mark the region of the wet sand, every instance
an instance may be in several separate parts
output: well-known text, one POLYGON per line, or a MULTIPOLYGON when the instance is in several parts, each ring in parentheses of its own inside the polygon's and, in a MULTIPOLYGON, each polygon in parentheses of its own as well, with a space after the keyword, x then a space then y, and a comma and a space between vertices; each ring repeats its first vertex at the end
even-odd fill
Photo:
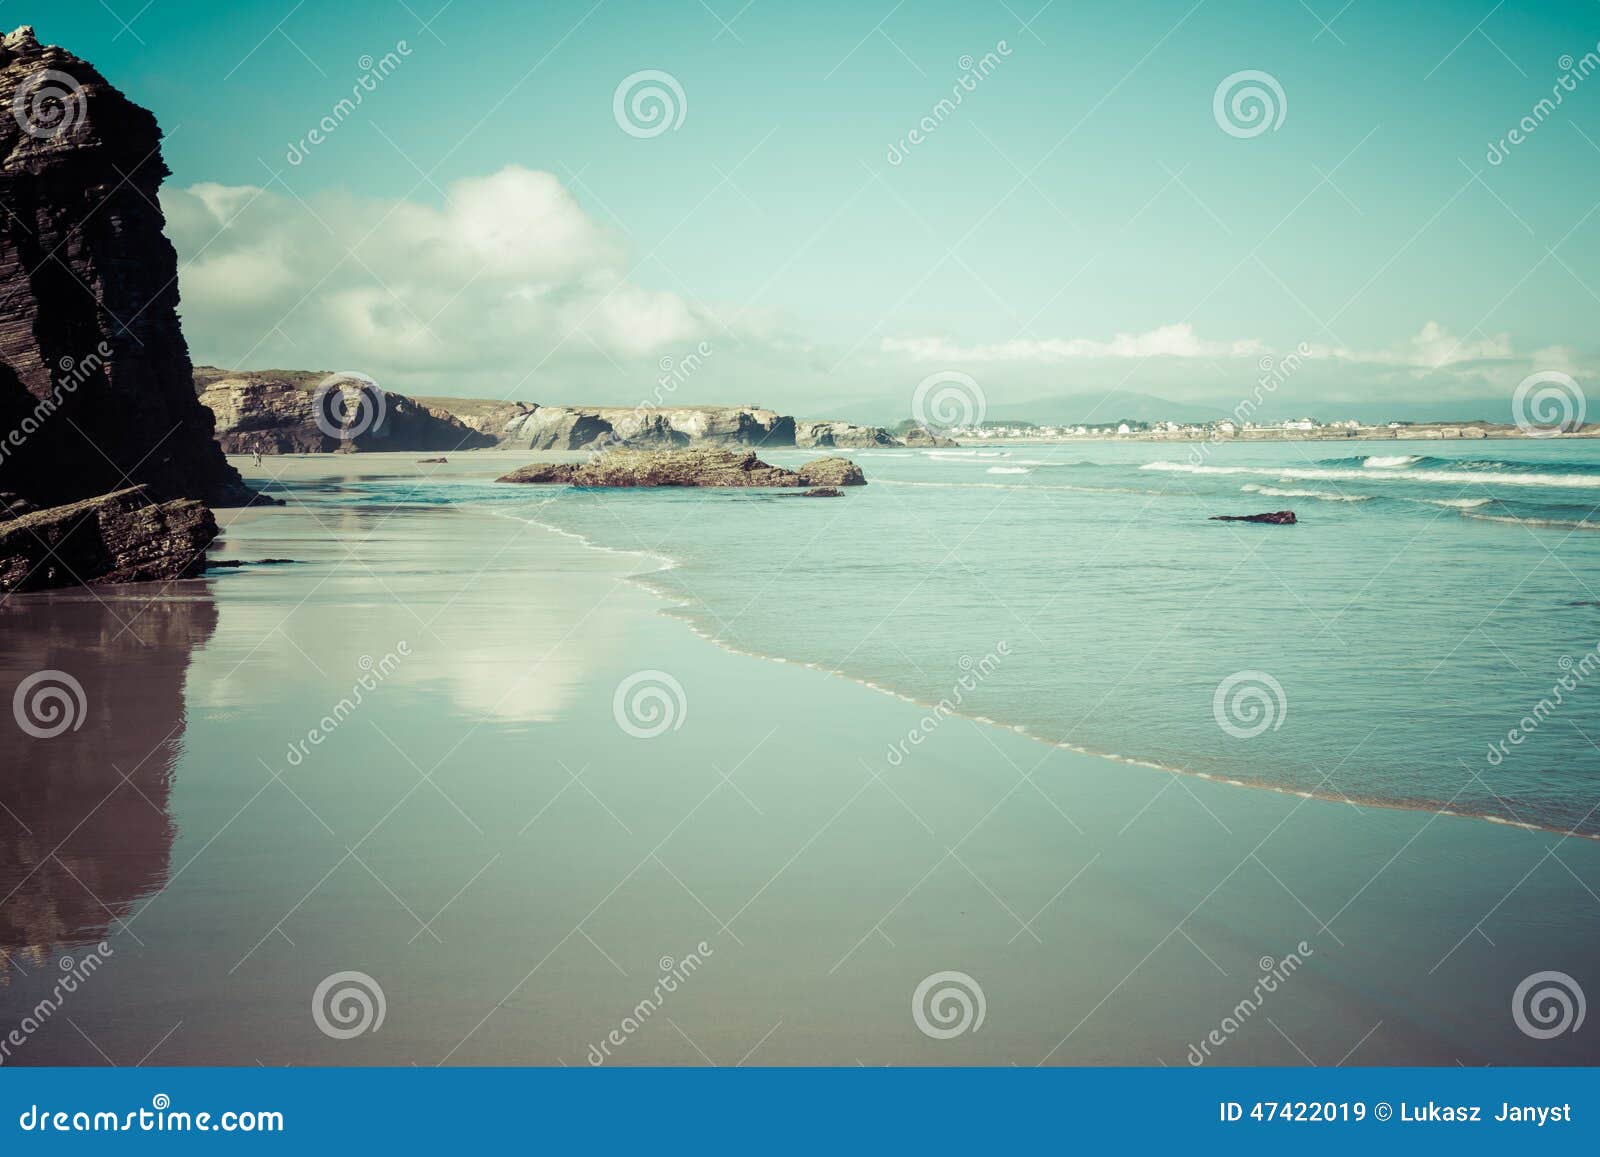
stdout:
MULTIPOLYGON (((483 510, 363 505, 341 478, 417 473, 414 455, 268 461, 291 486, 291 505, 231 515, 216 557, 291 559, 169 586, 12 597, 1 606, 0 691, 45 668, 72 673, 85 691, 82 728, 38 739, 0 728, 0 1038, 103 940, 107 961, 28 1033, 6 1064, 1590 1064, 1600 1059, 1593 1032, 1536 1040, 1516 1027, 1511 996, 1523 978, 1549 969, 1600 991, 1600 844, 1425 813, 1264 792, 1051 749, 1009 730, 948 717, 897 767, 884 759, 927 709, 802 666, 734 654, 698 637, 631 578, 657 565, 483 510), (325 977, 367 973, 383 991, 382 1025, 345 1039, 327 1035, 313 1014, 313 995, 325 977), (919 1029, 912 996, 925 977, 959 971, 982 993, 983 1022, 940 1040, 919 1029), (644 739, 618 724, 618 686, 665 687, 661 734, 644 739)), ((452 459, 445 476, 486 478, 530 456, 474 454, 452 459)), ((662 716, 623 712, 632 732, 661 728, 662 716)))

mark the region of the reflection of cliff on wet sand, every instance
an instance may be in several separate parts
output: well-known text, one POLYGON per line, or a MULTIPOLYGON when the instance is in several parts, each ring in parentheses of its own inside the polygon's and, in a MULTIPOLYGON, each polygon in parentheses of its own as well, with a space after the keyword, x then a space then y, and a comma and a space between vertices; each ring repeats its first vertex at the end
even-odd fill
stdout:
POLYGON ((14 597, 0 605, 0 694, 10 714, 0 714, 0 983, 4 983, 12 956, 41 963, 59 946, 99 940, 128 916, 135 901, 160 889, 167 879, 173 831, 167 808, 171 772, 184 734, 184 681, 192 652, 208 640, 216 624, 216 609, 204 585, 180 584, 158 599, 113 588, 55 596, 14 597))

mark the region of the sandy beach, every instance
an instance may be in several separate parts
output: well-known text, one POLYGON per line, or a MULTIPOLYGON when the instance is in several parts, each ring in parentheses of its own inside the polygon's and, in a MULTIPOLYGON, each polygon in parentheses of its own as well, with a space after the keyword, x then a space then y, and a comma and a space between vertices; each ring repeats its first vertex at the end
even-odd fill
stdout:
MULTIPOLYGON (((74 673, 85 689, 87 724, 30 749, 26 775, 5 787, 0 863, 11 979, 0 991, 0 1030, 25 1017, 73 958, 106 944, 105 962, 6 1064, 1019 1064, 1572 1064, 1597 1060, 1593 1033, 1533 1040, 1513 1022, 1510 994, 1527 975, 1592 961, 1600 846, 1488 822, 1263 791, 1086 756, 962 717, 923 722, 929 709, 798 664, 733 653, 698 636, 637 581, 662 564, 474 508, 370 505, 354 483, 419 474, 413 455, 268 460, 290 503, 234 514, 214 557, 296 559, 168 585, 13 597, 4 604, 7 679, 47 666, 74 673), (382 989, 382 1025, 348 1040, 321 1032, 309 1009, 320 982, 344 971, 366 974, 382 989), (967 1030, 946 1039, 920 1031, 913 993, 943 972, 968 994, 967 1030), (884 753, 919 728, 927 737, 896 765, 884 753), (666 690, 634 705, 622 688, 666 690)), ((434 479, 484 480, 529 455, 472 454, 453 461, 434 479)), ((26 740, 8 731, 0 757, 15 766, 26 740)))

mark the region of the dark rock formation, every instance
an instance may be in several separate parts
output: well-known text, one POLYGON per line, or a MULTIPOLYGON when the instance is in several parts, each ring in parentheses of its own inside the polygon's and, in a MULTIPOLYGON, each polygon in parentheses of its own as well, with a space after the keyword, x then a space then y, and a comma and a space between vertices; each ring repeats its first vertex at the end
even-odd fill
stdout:
POLYGON ((178 319, 177 261, 156 198, 167 171, 159 152, 161 134, 151 113, 130 102, 88 63, 57 47, 40 46, 30 28, 20 28, 0 42, 0 248, 0 488, 43 508, 142 483, 155 499, 194 498, 221 505, 244 503, 253 497, 212 440, 212 415, 194 399, 189 356, 178 319))
POLYGON ((1212 516, 1210 520, 1259 523, 1283 525, 1297 523, 1295 512, 1288 510, 1274 512, 1240 516, 1234 515, 1226 515, 1212 516))
POLYGON ((201 404, 215 415, 217 441, 227 453, 309 453, 372 450, 463 450, 496 445, 496 438, 461 423, 452 415, 400 394, 365 386, 353 376, 299 371, 258 371, 233 374, 203 366, 194 374, 201 404))
POLYGON ((294 563, 294 559, 269 557, 255 560, 221 559, 207 559, 205 565, 205 570, 236 569, 251 566, 259 566, 282 565, 294 563))
POLYGON ((205 567, 204 550, 217 537, 218 527, 210 510, 196 500, 153 501, 146 487, 134 487, 75 503, 55 507, 0 522, 0 592, 39 590, 74 585, 165 580, 198 575, 205 567))
POLYGON ((693 449, 673 451, 649 451, 616 448, 581 463, 541 463, 525 467, 499 478, 499 482, 562 484, 594 487, 810 487, 865 484, 864 476, 856 465, 840 458, 819 459, 793 471, 761 462, 753 452, 742 453, 717 449, 693 449))
POLYGON ((803 492, 802 497, 843 497, 843 491, 835 487, 818 487, 803 492))

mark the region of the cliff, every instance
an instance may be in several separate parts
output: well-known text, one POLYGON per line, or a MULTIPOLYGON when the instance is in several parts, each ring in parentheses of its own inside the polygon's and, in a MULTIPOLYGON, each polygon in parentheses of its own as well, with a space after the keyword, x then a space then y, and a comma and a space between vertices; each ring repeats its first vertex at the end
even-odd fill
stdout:
POLYGON ((824 447, 849 448, 887 447, 898 447, 905 445, 882 427, 866 427, 843 422, 813 421, 796 421, 794 445, 801 448, 824 447))
POLYGON ((391 450, 452 451, 494 446, 499 438, 468 426, 448 412, 400 394, 381 390, 364 400, 372 406, 366 410, 353 403, 355 391, 348 378, 324 385, 340 375, 301 371, 231 372, 199 366, 193 375, 200 402, 215 418, 216 439, 226 453, 300 453, 391 450), (353 400, 340 413, 321 399, 328 388, 349 391, 353 400))
POLYGON ((570 451, 600 449, 613 445, 652 449, 718 446, 848 448, 954 445, 917 428, 903 442, 884 428, 843 422, 799 420, 758 406, 692 406, 670 407, 549 406, 526 402, 433 396, 411 398, 386 391, 387 418, 369 433, 347 441, 318 434, 311 398, 327 374, 322 371, 271 370, 242 372, 198 366, 193 376, 201 402, 214 412, 218 439, 229 453, 278 453, 373 449, 448 451, 500 445, 537 450, 570 451))
POLYGON ((635 447, 668 448, 696 445, 790 446, 795 444, 795 419, 756 407, 706 407, 656 408, 537 406, 505 427, 504 441, 535 450, 580 450, 600 444, 624 443, 635 447))
POLYGON ((178 319, 177 261, 156 196, 167 171, 160 154, 161 133, 152 114, 129 101, 91 65, 58 47, 40 46, 30 28, 20 28, 0 42, 0 226, 0 492, 47 507, 142 483, 156 499, 192 498, 215 504, 240 504, 253 498, 214 442, 211 415, 194 397, 190 359, 178 319))

